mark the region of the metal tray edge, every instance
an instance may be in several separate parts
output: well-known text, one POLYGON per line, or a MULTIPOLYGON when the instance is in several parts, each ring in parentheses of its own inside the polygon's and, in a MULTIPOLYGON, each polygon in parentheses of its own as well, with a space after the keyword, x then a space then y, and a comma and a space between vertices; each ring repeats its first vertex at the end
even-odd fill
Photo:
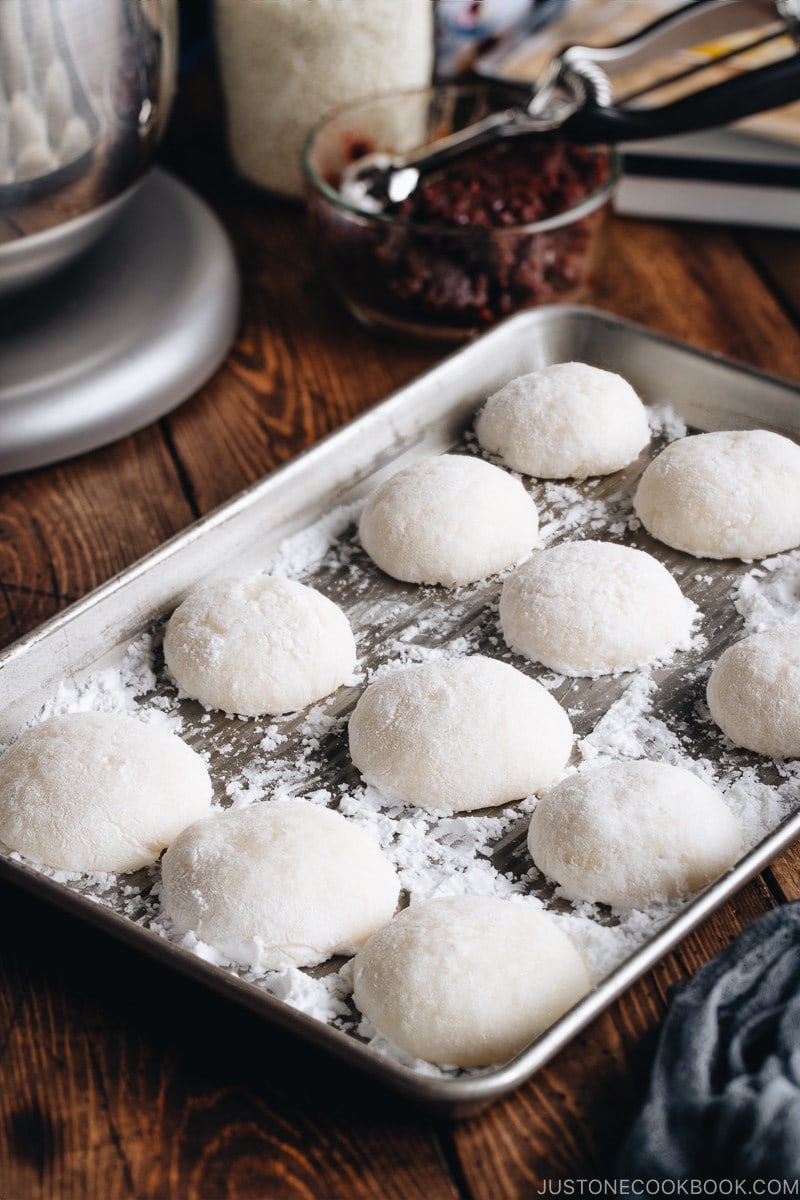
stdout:
MULTIPOLYGON (((469 1116, 524 1082, 668 952, 800 836, 800 812, 789 818, 754 848, 732 870, 691 901, 644 946, 616 968, 592 992, 515 1059, 481 1075, 450 1078, 423 1076, 363 1045, 219 968, 197 959, 192 953, 158 938, 138 925, 25 865, 0 856, 0 875, 221 993, 274 1020, 276 1024, 313 1043, 405 1097, 434 1112, 454 1117, 469 1116)), ((325 459, 370 429, 401 413, 412 390, 435 387, 452 363, 484 351, 487 341, 512 342, 527 329, 545 325, 560 330, 568 324, 591 324, 630 331, 636 336, 721 365, 790 394, 800 403, 800 387, 791 381, 599 310, 580 306, 549 306, 510 317, 493 331, 451 353, 430 370, 391 392, 387 397, 193 523, 31 631, 0 651, 0 689, 3 682, 3 668, 25 655, 30 648, 67 631, 71 623, 142 576, 148 575, 177 552, 219 530, 243 511, 255 506, 273 489, 290 485, 295 475, 302 479, 318 460, 325 459)))

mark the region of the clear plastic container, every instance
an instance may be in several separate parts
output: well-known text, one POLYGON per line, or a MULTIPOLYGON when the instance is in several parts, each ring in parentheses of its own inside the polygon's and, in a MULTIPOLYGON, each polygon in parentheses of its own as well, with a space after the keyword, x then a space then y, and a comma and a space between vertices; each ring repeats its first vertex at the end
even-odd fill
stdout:
POLYGON ((434 51, 433 4, 427 0, 215 0, 216 44, 225 101, 229 148, 236 168, 249 181, 273 191, 299 197, 303 193, 301 151, 309 130, 327 113, 343 103, 394 88, 426 86, 432 78, 434 51))

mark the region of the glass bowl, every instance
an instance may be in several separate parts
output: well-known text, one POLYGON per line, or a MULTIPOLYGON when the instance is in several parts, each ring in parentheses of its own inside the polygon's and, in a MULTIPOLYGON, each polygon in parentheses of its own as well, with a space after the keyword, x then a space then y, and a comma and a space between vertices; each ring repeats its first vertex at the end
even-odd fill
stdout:
POLYGON ((506 138, 460 159, 423 181, 409 200, 376 213, 367 211, 342 196, 338 186, 344 167, 370 152, 403 153, 464 127, 515 99, 498 86, 448 85, 383 95, 350 105, 328 116, 308 137, 303 157, 308 207, 321 269, 352 313, 363 323, 388 327, 419 336, 459 340, 485 329, 513 312, 540 304, 586 300, 596 277, 608 204, 619 174, 619 157, 610 146, 574 146, 554 134, 506 138))

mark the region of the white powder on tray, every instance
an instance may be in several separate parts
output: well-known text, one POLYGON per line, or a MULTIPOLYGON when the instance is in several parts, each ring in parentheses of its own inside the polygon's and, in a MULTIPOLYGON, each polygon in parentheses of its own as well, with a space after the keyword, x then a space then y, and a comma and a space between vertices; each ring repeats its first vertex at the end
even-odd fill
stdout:
MULTIPOLYGON (((484 812, 445 817, 389 803, 361 782, 347 755, 347 719, 363 683, 406 664, 480 651, 512 662, 550 688, 569 712, 578 736, 570 771, 611 761, 648 757, 688 768, 717 788, 743 824, 749 849, 800 804, 800 763, 776 764, 732 748, 712 723, 704 702, 705 681, 711 668, 703 625, 691 642, 670 664, 599 680, 568 680, 512 656, 499 633, 497 607, 502 578, 450 591, 399 584, 378 572, 359 545, 356 529, 358 505, 338 509, 285 543, 264 570, 304 579, 342 605, 351 620, 361 657, 356 682, 306 712, 272 719, 241 720, 210 712, 178 695, 162 670, 159 629, 139 636, 119 667, 99 671, 79 685, 66 680, 44 706, 39 719, 62 712, 96 708, 137 713, 142 719, 168 724, 203 754, 217 783, 216 803, 239 806, 295 795, 334 808, 369 831, 397 868, 406 904, 437 896, 477 893, 547 908, 583 951, 594 979, 599 981, 650 939, 681 905, 623 912, 568 901, 532 867, 524 840, 533 799, 484 812)), ((389 1045, 356 1011, 351 1001, 351 961, 335 960, 316 969, 258 973, 235 967, 192 935, 176 938, 160 911, 158 865, 129 876, 81 876, 49 871, 43 872, 215 965, 222 966, 289 1005, 369 1043, 375 1051, 429 1075, 454 1073, 409 1059, 389 1045)), ((701 599, 708 625, 734 627, 738 613, 755 629, 789 611, 800 594, 800 553, 778 556, 738 577, 723 563, 701 572, 664 548, 664 556, 687 596, 701 599)), ((599 535, 633 544, 639 529, 630 505, 635 473, 579 485, 528 483, 540 510, 545 541, 599 535)), ((677 436, 682 424, 665 412, 655 416, 664 437, 677 436)))
POLYGON ((784 624, 800 622, 800 551, 793 551, 762 560, 759 566, 752 569, 738 582, 735 593, 735 607, 744 619, 744 634, 764 631, 784 624))

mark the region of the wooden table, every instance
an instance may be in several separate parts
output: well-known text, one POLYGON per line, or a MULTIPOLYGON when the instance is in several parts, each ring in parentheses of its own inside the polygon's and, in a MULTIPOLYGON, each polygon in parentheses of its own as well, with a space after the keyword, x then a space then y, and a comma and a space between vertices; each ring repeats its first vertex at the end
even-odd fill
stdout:
MULTIPOLYGON (((650 1034, 663 1014, 667 991, 730 941, 742 927, 775 905, 800 895, 800 854, 791 851, 739 894, 525 1086, 479 1115, 457 1123, 427 1118, 230 1005, 20 891, 0 886, 0 1200, 179 1200, 262 1200, 519 1200, 536 1195, 546 1180, 599 1178, 611 1168, 619 1141, 642 1095, 650 1034)), ((68 462, 0 481, 0 645, 20 636, 302 449, 436 362, 446 348, 399 342, 357 326, 319 285, 301 208, 236 183, 218 145, 180 106, 164 158, 216 208, 234 239, 244 277, 243 321, 234 347, 217 375, 172 415, 126 440, 68 462)), ((616 220, 611 230, 610 252, 593 304, 753 365, 800 381, 800 235, 616 220)))

